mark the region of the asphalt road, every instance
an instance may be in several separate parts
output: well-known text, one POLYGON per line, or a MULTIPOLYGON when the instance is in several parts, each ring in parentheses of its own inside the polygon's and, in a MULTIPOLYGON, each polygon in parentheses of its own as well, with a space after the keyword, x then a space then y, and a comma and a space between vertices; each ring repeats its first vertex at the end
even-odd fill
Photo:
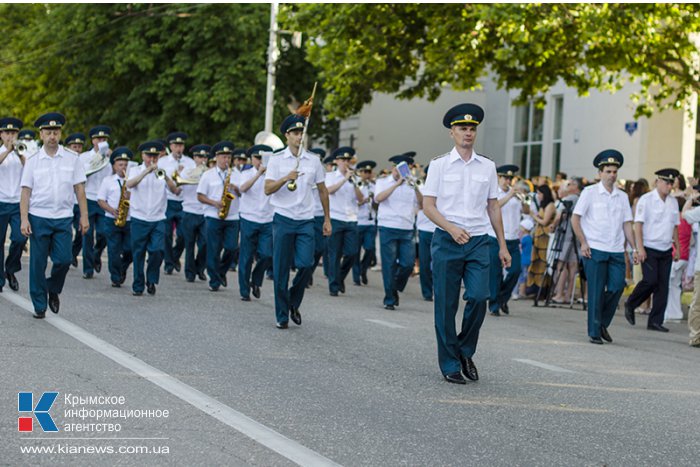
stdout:
POLYGON ((271 281, 265 281, 260 301, 240 302, 235 272, 228 275, 229 288, 212 294, 204 282, 186 283, 182 274, 162 277, 156 296, 131 297, 130 288, 111 289, 106 271, 87 281, 72 267, 61 300, 60 321, 48 312, 46 321, 35 320, 22 305, 28 297, 27 264, 25 256, 18 297, 6 288, 0 296, 0 361, 3 377, 0 383, 0 465, 52 464, 73 465, 291 465, 300 450, 319 456, 298 464, 333 462, 343 465, 610 465, 698 465, 697 420, 700 413, 700 351, 688 347, 686 323, 671 324, 668 335, 647 331, 641 316, 636 327, 628 326, 620 310, 610 330, 615 343, 598 346, 587 343, 585 311, 532 307, 530 302, 512 302, 510 316, 486 317, 475 361, 481 380, 462 387, 444 382, 437 365, 431 303, 422 301, 417 278, 412 279, 396 311, 383 310, 380 272, 370 272, 370 286, 357 287, 348 282, 346 295, 330 297, 320 268, 302 306, 303 325, 284 330, 275 329, 271 281), (36 400, 44 390, 60 392, 50 412, 61 432, 43 433, 34 419, 34 432, 18 432, 17 392, 32 391, 36 400), (169 417, 137 417, 98 420, 66 417, 66 409, 168 410, 169 417), (120 423, 120 432, 65 431, 66 423, 120 423), (124 405, 70 405, 64 397, 123 397, 124 405), (244 426, 245 435, 232 427, 240 414, 249 417, 268 431, 257 435, 244 426), (130 452, 96 453, 98 446, 122 447, 130 452), (28 449, 54 446, 54 453, 26 453, 28 449))

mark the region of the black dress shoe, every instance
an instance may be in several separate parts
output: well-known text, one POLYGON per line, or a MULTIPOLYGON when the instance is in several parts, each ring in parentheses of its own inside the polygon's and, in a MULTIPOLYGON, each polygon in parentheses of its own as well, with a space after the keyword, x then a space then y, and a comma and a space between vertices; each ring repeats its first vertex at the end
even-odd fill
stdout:
POLYGON ((180 260, 177 260, 174 266, 175 271, 180 272, 181 270, 181 264, 180 260))
POLYGON ((73 257, 71 264, 73 267, 77 268, 78 266, 78 261, 77 257, 73 257))
POLYGON ((96 273, 100 273, 101 271, 101 265, 102 267, 101 259, 97 258, 94 265, 94 269, 96 273))
POLYGON ((165 268, 167 269, 164 269, 164 274, 167 275, 171 275, 173 274, 173 270, 169 268, 165 268))
POLYGON ((41 312, 34 311, 32 316, 37 319, 44 319, 45 317, 45 311, 41 312))
POLYGON ((8 285, 9 285, 10 289, 16 292, 19 288, 18 282, 14 274, 10 273, 6 273, 6 277, 8 285))
POLYGON ((366 272, 362 272, 360 276, 361 276, 361 281, 363 285, 367 285, 368 284, 368 280, 367 277, 366 272))
POLYGON ((387 310, 395 310, 395 309, 394 305, 384 305, 384 309, 387 310))
POLYGON ((330 296, 334 297, 338 297, 338 292, 330 292, 330 294, 329 292, 330 296))
POLYGON ((302 321, 301 315, 298 309, 294 307, 291 307, 290 312, 290 317, 293 322, 298 325, 301 325, 302 321))
POLYGON ((224 273, 221 277, 221 282, 222 286, 226 288, 227 286, 227 281, 226 276, 224 273))
POLYGON ((251 300, 251 298, 249 297, 241 297, 241 301, 250 302, 251 300))
POLYGON ((116 282, 112 282, 111 285, 111 287, 116 288, 120 288, 121 286, 121 284, 116 282))
POLYGON ((661 325, 657 324, 648 324, 647 327, 648 330, 650 330, 662 332, 669 332, 669 329, 661 325))
POLYGON ((345 287, 344 282, 341 282, 339 285, 339 292, 344 294, 346 290, 345 287))
POLYGON ((460 362, 463 374, 467 378, 473 381, 478 381, 479 378, 477 369, 471 358, 466 358, 460 355, 460 362))
POLYGON ((147 284, 147 293, 152 296, 156 294, 156 289, 155 284, 147 284))
POLYGON ((141 291, 133 291, 132 294, 134 296, 142 296, 143 294, 143 292, 141 291))
POLYGON ((433 298, 431 297, 424 297, 424 301, 431 302, 433 302, 433 298))
POLYGON ((498 310, 490 312, 491 317, 492 316, 496 316, 496 317, 500 316, 500 312, 498 310))
POLYGON ((195 279, 194 277, 188 277, 187 279, 186 277, 186 282, 191 283, 192 283, 196 280, 195 279))
POLYGON ((281 323, 277 322, 279 323, 276 323, 276 327, 279 329, 287 329, 288 327, 288 322, 281 323))
POLYGON ((453 373, 444 375, 445 380, 451 383, 460 384, 465 384, 467 383, 465 379, 460 372, 455 372, 457 373, 453 373))
POLYGON ((613 341, 610 335, 607 330, 604 326, 601 326, 601 338, 606 341, 610 343, 614 342, 613 341))
POLYGON ((198 274, 198 278, 203 281, 207 281, 208 280, 206 274, 202 272, 201 272, 198 274))
POLYGON ((49 307, 52 312, 57 314, 59 311, 60 307, 60 303, 59 296, 57 293, 53 293, 49 292, 48 299, 48 303, 49 307))
POLYGON ((361 286, 361 283, 357 281, 353 281, 353 284, 356 286, 361 286))
POLYGON ((634 311, 628 303, 629 302, 625 302, 624 304, 625 316, 626 319, 630 325, 635 325, 635 316, 634 311))
POLYGON ((124 284, 124 283, 126 280, 126 272, 124 272, 121 276, 119 283, 120 285, 124 284))
POLYGON ((603 340, 599 337, 589 337, 589 342, 595 344, 601 345, 603 344, 603 340))
POLYGON ((214 287, 210 286, 209 289, 212 292, 217 292, 219 291, 219 287, 214 287))
POLYGON ((253 284, 251 288, 252 288, 252 295, 257 299, 259 299, 261 295, 260 288, 260 287, 254 284, 253 284))
POLYGON ((505 302, 500 305, 500 307, 503 314, 509 315, 509 308, 507 302, 505 302))
POLYGON ((92 279, 93 277, 93 273, 84 273, 83 276, 84 279, 92 279))
MULTIPOLYGON (((310 288, 313 284, 313 276, 311 276, 308 281, 307 286, 307 288, 310 288)), ((268 279, 272 280, 271 276, 270 278, 269 276, 268 279)))

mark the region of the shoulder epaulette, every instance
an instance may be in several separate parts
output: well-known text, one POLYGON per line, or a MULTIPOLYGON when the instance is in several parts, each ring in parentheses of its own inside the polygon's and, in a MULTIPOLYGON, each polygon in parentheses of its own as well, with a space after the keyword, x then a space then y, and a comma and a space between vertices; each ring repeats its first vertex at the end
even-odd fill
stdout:
POLYGON ((282 148, 274 151, 273 150, 273 154, 276 154, 282 152, 287 148, 285 147, 282 148))
POLYGON ((431 160, 431 161, 435 161, 444 157, 448 156, 449 154, 450 153, 445 153, 445 154, 437 156, 432 159, 431 160))

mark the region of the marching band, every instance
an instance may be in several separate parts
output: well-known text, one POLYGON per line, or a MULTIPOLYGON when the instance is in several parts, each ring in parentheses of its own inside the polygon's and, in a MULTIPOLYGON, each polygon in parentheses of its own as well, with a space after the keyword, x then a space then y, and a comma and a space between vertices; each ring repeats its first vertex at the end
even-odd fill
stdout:
MULTIPOLYGON (((346 293, 345 281, 350 272, 356 287, 368 285, 368 270, 376 264, 378 244, 386 310, 395 310, 418 259, 422 299, 434 302, 439 366, 447 381, 460 384, 478 379, 474 356, 480 327, 487 310, 493 315, 508 314, 508 304, 521 272, 520 232, 522 215, 530 213, 530 200, 525 201, 522 185, 513 183, 519 168, 510 164, 496 168, 491 160, 472 151, 478 126, 484 117, 483 108, 466 103, 448 110, 443 123, 456 143, 451 152, 435 158, 417 177, 404 170, 416 166, 411 152, 390 157, 391 173, 375 176, 377 161, 358 161, 353 147, 336 148, 328 159, 323 149, 306 150, 303 141, 308 120, 298 113, 286 117, 279 130, 288 144, 282 149, 260 144, 238 149, 229 141, 185 147, 189 135, 173 131, 164 141, 149 141, 139 145, 140 166, 127 146, 110 149, 111 128, 102 124, 89 129, 90 149, 82 152, 87 138, 79 132, 60 140, 66 117, 59 113, 43 114, 35 123, 42 144, 31 149, 32 132, 22 131, 23 121, 12 117, 0 118, 0 238, 10 233, 9 254, 0 249, 0 293, 5 285, 17 292, 21 256, 28 238, 30 242, 29 289, 36 318, 44 318, 47 307, 58 314, 65 276, 82 248, 83 277, 88 279, 100 272, 102 250, 106 247, 111 287, 119 288, 127 280, 129 267, 133 264, 133 296, 155 295, 162 265, 166 276, 181 271, 180 256, 184 252, 184 277, 187 282, 206 281, 212 293, 228 286, 227 273, 237 267, 240 298, 245 302, 260 298, 265 276, 272 274, 276 327, 287 330, 289 320, 300 326, 303 297, 322 258, 331 297, 346 293), (462 283, 467 302, 460 334, 453 326, 462 283), (53 264, 49 278, 45 274, 49 255, 53 264), (19 147, 19 136, 30 139, 19 147), (290 287, 290 270, 296 271, 290 287)), ((633 309, 653 293, 655 304, 647 326, 661 331, 671 265, 678 249, 679 208, 669 195, 678 170, 659 171, 658 190, 641 198, 634 223, 627 199, 614 186, 623 156, 610 149, 599 154, 594 162, 603 181, 584 191, 573 213, 573 231, 579 241, 588 283, 588 335, 591 343, 612 342, 608 330, 624 287, 624 242, 634 247, 634 260, 645 261, 644 280, 625 304, 626 318, 634 325, 633 309), (594 209, 601 204, 609 207, 604 212, 594 209)))

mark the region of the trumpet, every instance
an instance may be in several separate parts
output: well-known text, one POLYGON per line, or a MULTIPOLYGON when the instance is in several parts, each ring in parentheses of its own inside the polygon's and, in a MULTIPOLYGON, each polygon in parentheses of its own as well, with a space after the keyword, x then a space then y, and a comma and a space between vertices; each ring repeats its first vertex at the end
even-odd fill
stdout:
POLYGON ((21 157, 26 157, 33 154, 37 152, 38 146, 35 141, 20 141, 14 143, 14 148, 17 154, 21 157))
POLYGON ((157 169, 155 172, 155 174, 156 178, 160 180, 164 180, 166 176, 166 171, 163 169, 157 169))
POLYGON ((181 175, 176 171, 171 177, 177 186, 186 185, 193 185, 198 184, 202 174, 209 168, 205 165, 200 165, 190 170, 186 178, 181 175))

